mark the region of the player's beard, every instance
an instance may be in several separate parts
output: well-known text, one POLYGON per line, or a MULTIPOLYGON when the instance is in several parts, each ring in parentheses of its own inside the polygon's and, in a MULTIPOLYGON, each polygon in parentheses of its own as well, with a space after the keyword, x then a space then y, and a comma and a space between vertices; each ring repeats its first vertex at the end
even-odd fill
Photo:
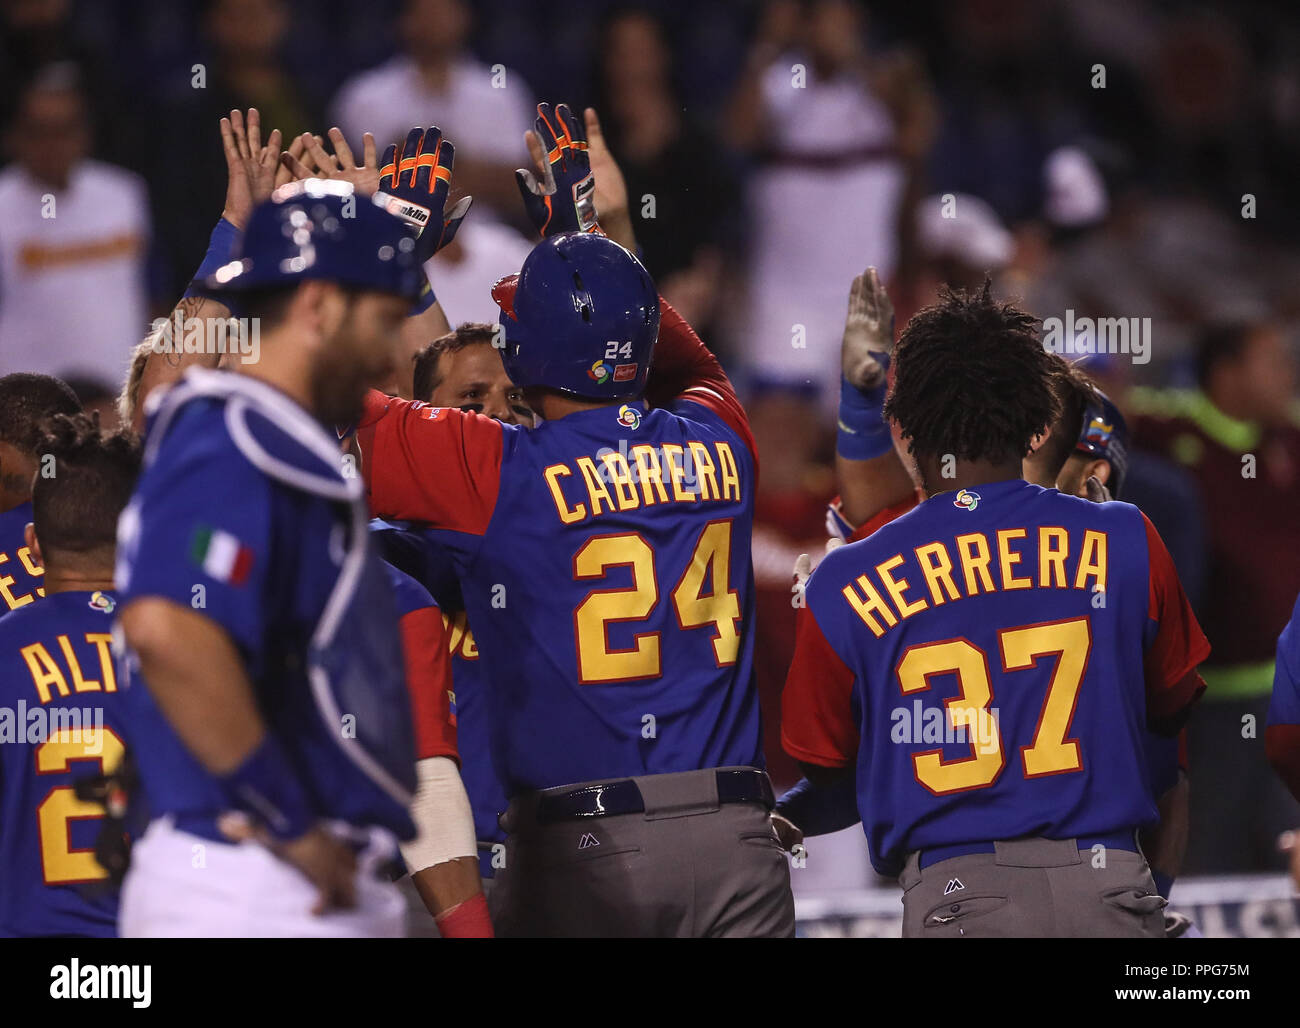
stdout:
POLYGON ((345 369, 319 364, 314 367, 312 385, 313 409, 319 419, 328 425, 343 426, 355 424, 362 412, 366 386, 345 369))
POLYGON ((320 359, 313 365, 311 388, 314 411, 319 419, 328 424, 339 426, 355 424, 362 414, 366 392, 391 373, 391 363, 374 341, 359 338, 354 321, 355 306, 350 304, 349 311, 336 331, 325 344, 320 359))

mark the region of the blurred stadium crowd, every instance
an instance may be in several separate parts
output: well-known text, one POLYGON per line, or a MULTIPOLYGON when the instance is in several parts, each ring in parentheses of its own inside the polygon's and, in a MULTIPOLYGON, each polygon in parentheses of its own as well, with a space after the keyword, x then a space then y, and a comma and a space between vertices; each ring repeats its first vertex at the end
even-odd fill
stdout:
POLYGON ((475 218, 436 260, 439 296, 452 321, 495 321, 490 283, 517 269, 533 243, 511 173, 528 162, 523 138, 541 96, 597 108, 628 183, 637 238, 662 291, 742 382, 763 465, 753 559, 760 592, 758 654, 772 773, 779 788, 798 776, 778 744, 779 694, 794 643, 790 572, 797 554, 823 546, 825 505, 833 493, 834 388, 848 283, 869 262, 887 279, 900 325, 944 284, 992 283, 1042 317, 1148 319, 1144 347, 1085 358, 1085 366, 1127 413, 1136 447, 1124 498, 1140 503, 1167 541, 1215 651, 1203 672, 1211 690, 1191 729, 1192 835, 1187 872, 1249 871, 1281 866, 1277 834, 1300 823, 1300 812, 1269 771, 1261 748, 1274 645, 1300 588, 1294 512, 1300 502, 1300 447, 1291 336, 1300 317, 1300 207, 1289 199, 1300 146, 1300 9, 1263 0, 1186 5, 1146 0, 932 0, 866 5, 843 0, 660 0, 633 6, 587 0, 148 0, 0 0, 0 370, 58 373, 110 420, 132 345, 173 305, 202 256, 226 183, 218 117, 251 106, 286 137, 339 125, 356 148, 363 130, 393 142, 414 122, 440 125, 457 143, 456 187, 476 196, 475 218))

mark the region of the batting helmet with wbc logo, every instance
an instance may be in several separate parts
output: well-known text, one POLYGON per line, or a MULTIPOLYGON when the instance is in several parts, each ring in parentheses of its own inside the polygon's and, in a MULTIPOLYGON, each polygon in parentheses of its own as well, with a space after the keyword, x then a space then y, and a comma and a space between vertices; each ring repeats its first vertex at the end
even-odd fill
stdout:
POLYGON ((501 309, 500 322, 504 336, 503 364, 516 387, 548 387, 581 398, 612 401, 639 397, 644 389, 659 328, 660 312, 657 292, 649 273, 632 253, 601 234, 572 232, 557 235, 537 243, 518 274, 497 281, 492 296, 501 309))
POLYGON ((1108 486, 1112 497, 1118 499, 1122 488, 1127 468, 1128 429, 1124 418, 1118 408, 1103 391, 1093 386, 1091 397, 1085 406, 1080 434, 1074 452, 1106 460, 1112 470, 1108 486))

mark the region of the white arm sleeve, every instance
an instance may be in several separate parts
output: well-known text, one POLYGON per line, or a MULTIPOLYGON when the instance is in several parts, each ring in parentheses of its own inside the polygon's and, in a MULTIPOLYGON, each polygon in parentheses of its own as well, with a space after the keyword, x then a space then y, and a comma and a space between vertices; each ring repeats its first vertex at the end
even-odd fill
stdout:
POLYGON ((448 757, 430 757, 417 762, 418 786, 409 811, 417 829, 417 836, 413 841, 401 844, 402 856, 412 874, 432 866, 461 857, 477 857, 477 846, 470 803, 455 763, 448 757))

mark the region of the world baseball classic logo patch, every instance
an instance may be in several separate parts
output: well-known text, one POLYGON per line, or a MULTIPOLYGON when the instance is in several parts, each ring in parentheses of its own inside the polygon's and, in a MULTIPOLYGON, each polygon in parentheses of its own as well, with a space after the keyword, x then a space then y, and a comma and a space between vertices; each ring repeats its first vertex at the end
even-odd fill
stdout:
POLYGON ((611 376, 610 366, 602 361, 597 361, 592 364, 587 373, 589 377, 598 383, 602 383, 611 376))
POLYGON ((91 608, 106 614, 112 613, 116 605, 114 599, 100 591, 94 591, 91 596, 88 604, 91 608))
POLYGON ((641 414, 637 409, 629 405, 625 404, 620 407, 618 415, 618 421, 621 425, 634 430, 640 427, 641 419, 641 414))
POLYGON ((954 506, 970 511, 974 511, 977 507, 981 497, 972 490, 963 489, 958 492, 954 501, 954 506))

